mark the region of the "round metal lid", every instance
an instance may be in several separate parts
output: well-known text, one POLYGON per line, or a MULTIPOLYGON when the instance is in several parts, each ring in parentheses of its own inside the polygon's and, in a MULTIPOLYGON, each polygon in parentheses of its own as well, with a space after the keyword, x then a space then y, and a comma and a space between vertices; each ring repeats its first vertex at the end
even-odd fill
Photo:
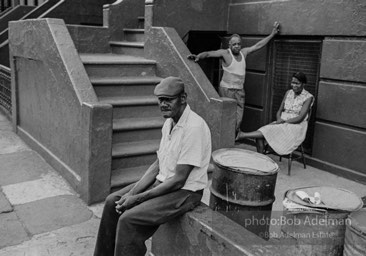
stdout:
POLYGON ((262 175, 269 175, 278 172, 279 168, 277 164, 270 158, 262 154, 251 151, 238 148, 223 148, 213 152, 212 155, 213 160, 217 165, 239 171, 262 175))
POLYGON ((298 204, 310 207, 327 209, 343 211, 350 211, 348 212, 356 211, 362 208, 363 204, 362 199, 352 192, 344 189, 326 186, 315 186, 313 187, 309 187, 299 188, 287 191, 285 195, 288 199, 298 204), (296 195, 296 191, 302 191, 306 192, 310 196, 314 196, 314 192, 319 192, 322 203, 318 205, 308 203, 302 200, 296 195))

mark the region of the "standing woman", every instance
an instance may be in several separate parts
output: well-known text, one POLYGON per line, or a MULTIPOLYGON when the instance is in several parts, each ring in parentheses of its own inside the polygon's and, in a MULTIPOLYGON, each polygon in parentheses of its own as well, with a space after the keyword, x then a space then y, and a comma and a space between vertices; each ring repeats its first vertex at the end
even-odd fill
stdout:
POLYGON ((294 151, 305 139, 308 123, 308 114, 313 102, 313 95, 304 89, 307 79, 304 73, 300 72, 295 72, 292 77, 291 84, 292 89, 288 90, 285 95, 276 116, 277 120, 267 125, 260 128, 256 131, 247 133, 241 131, 236 138, 236 142, 248 138, 255 138, 257 150, 260 153, 264 153, 264 139, 268 143, 275 152, 280 155, 285 155, 294 151))

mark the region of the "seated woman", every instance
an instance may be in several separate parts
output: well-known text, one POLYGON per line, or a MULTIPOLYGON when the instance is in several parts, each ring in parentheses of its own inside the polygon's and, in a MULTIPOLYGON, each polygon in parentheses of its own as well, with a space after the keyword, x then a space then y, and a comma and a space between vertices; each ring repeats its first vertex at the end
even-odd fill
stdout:
POLYGON ((291 84, 292 89, 287 91, 277 113, 277 120, 267 125, 260 128, 256 131, 247 133, 245 132, 239 132, 236 138, 236 142, 248 138, 255 138, 256 140, 257 151, 260 153, 264 153, 264 139, 268 143, 275 152, 280 155, 285 155, 292 152, 304 141, 306 134, 308 124, 307 119, 309 111, 313 102, 313 95, 303 88, 307 81, 305 74, 301 72, 297 72, 293 74, 291 84))

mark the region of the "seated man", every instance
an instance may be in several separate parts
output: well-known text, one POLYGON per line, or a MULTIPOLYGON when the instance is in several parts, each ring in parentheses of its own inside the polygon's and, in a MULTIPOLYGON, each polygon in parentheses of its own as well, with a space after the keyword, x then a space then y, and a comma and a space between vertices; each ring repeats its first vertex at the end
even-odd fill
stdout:
POLYGON ((191 110, 186 100, 187 96, 184 90, 184 84, 180 78, 168 77, 160 82, 155 88, 154 93, 158 98, 160 109, 166 121, 163 126, 160 147, 157 153, 157 159, 148 169, 144 175, 138 182, 109 195, 106 200, 100 224, 94 256, 108 255, 125 256, 145 255, 146 251, 145 241, 153 235, 160 225, 181 215, 199 205, 204 189, 208 183, 207 171, 211 155, 211 137, 209 128, 203 119, 191 110))
POLYGON ((291 84, 292 89, 287 91, 283 99, 277 114, 277 120, 274 122, 260 128, 256 131, 247 133, 241 132, 238 134, 236 140, 239 141, 248 138, 255 138, 256 140, 257 151, 260 153, 264 153, 264 138, 275 152, 280 155, 285 155, 292 152, 304 141, 306 134, 308 124, 307 120, 309 111, 313 102, 313 95, 304 89, 307 79, 304 73, 300 72, 293 73, 291 84))

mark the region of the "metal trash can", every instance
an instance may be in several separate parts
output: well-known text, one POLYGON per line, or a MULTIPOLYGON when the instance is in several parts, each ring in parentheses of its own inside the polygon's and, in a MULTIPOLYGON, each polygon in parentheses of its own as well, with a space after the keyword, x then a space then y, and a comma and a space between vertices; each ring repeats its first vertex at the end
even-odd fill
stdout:
POLYGON ((346 229, 345 236, 344 249, 343 256, 362 256, 366 255, 366 209, 364 208, 356 212, 350 214, 346 223, 346 229))
POLYGON ((224 148, 213 152, 212 157, 216 167, 212 177, 212 184, 210 188, 211 193, 210 200, 210 208, 223 214, 252 232, 265 239, 268 239, 272 205, 275 199, 274 193, 277 175, 279 168, 277 164, 267 156, 247 150, 235 148, 224 148))
POLYGON ((304 255, 314 255, 341 256, 343 252, 345 233, 347 218, 351 211, 355 211, 361 208, 363 204, 359 197, 350 191, 338 188, 322 186, 317 187, 309 187, 290 190, 285 193, 283 218, 284 216, 284 220, 281 229, 285 237, 291 238, 295 239, 299 254, 304 255), (296 194, 297 191, 303 191, 310 195, 314 195, 317 191, 321 196, 321 204, 317 205, 301 200, 296 194))

